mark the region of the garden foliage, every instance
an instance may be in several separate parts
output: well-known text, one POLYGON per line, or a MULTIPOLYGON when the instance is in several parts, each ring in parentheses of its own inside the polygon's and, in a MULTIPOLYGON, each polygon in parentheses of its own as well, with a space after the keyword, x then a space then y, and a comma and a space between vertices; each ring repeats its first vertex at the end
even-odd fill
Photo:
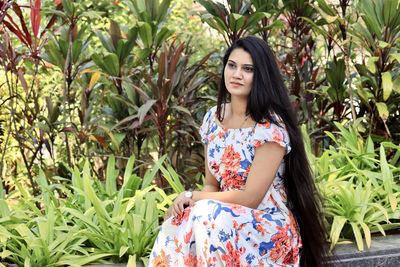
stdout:
MULTIPOLYGON (((87 160, 83 162, 83 168, 74 165, 72 179, 70 184, 49 184, 43 171, 39 173, 38 184, 41 194, 35 197, 28 192, 17 182, 18 188, 22 194, 21 198, 11 200, 3 195, 0 204, 1 215, 0 238, 1 258, 25 266, 80 266, 90 263, 106 263, 127 262, 131 260, 145 261, 149 253, 159 228, 159 221, 166 209, 166 205, 171 203, 176 194, 167 195, 164 190, 151 184, 158 169, 161 168, 170 179, 171 184, 180 183, 174 172, 170 173, 162 165, 164 158, 155 163, 155 169, 147 171, 142 179, 133 173, 134 155, 129 159, 124 174, 124 184, 117 191, 117 181, 118 171, 115 167, 115 159, 112 155, 108 160, 105 183, 98 180, 94 175, 87 160)), ((54 177, 60 181, 66 181, 61 177, 54 177)), ((177 186, 176 193, 184 189, 177 186)))
POLYGON ((68 263, 77 264, 83 254, 95 261, 127 261, 132 254, 138 259, 146 257, 159 223, 153 220, 161 215, 157 209, 172 201, 168 194, 200 185, 204 171, 203 151, 198 132, 202 117, 215 103, 218 85, 222 51, 240 37, 251 34, 261 36, 273 49, 300 122, 307 132, 309 155, 317 184, 324 201, 326 221, 329 228, 332 247, 343 240, 355 239, 359 249, 363 249, 362 236, 369 247, 372 234, 398 225, 400 205, 399 185, 400 101, 400 0, 350 1, 302 0, 264 1, 260 0, 202 1, 140 0, 111 1, 35 0, 30 1, 0 0, 0 172, 2 179, 0 186, 1 238, 2 253, 0 257, 21 264, 42 265, 68 263), (138 235, 142 243, 134 243, 138 235))

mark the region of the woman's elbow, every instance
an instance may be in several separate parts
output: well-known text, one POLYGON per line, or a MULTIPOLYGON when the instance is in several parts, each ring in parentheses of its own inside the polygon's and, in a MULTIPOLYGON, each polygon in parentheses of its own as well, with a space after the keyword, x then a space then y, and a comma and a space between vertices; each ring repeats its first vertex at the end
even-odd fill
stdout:
POLYGON ((247 193, 246 194, 244 197, 245 203, 244 201, 243 205, 252 209, 257 209, 259 206, 262 200, 263 199, 258 196, 257 196, 253 193, 254 194, 245 192, 247 193))

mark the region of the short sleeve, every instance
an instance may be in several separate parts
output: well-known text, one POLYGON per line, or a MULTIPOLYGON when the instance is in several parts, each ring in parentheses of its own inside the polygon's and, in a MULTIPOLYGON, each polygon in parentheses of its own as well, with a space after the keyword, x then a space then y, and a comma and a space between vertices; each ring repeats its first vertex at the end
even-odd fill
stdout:
POLYGON ((285 126, 284 125, 283 121, 276 117, 276 121, 280 124, 278 125, 269 121, 261 124, 257 124, 255 128, 253 143, 254 147, 258 147, 267 142, 273 142, 277 143, 285 149, 287 155, 291 150, 289 137, 285 126))
POLYGON ((208 138, 210 127, 213 117, 214 115, 215 117, 215 108, 217 107, 214 107, 208 111, 205 115, 201 126, 199 130, 200 135, 201 137, 201 141, 205 144, 207 145, 208 143, 208 138))

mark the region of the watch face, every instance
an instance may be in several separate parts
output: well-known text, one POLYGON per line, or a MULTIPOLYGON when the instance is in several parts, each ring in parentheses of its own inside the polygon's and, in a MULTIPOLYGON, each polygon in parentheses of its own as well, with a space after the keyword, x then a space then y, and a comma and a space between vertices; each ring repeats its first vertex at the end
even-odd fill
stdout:
POLYGON ((186 192, 185 192, 184 196, 187 198, 192 198, 192 192, 188 191, 186 192))

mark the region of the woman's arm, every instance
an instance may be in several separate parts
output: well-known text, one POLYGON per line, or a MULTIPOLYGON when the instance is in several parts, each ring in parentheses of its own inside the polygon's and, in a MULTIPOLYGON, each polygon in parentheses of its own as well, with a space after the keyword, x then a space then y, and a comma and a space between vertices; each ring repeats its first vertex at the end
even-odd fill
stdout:
MULTIPOLYGON (((207 147, 208 146, 204 145, 205 165, 205 183, 203 187, 202 192, 218 192, 220 187, 220 184, 210 171, 208 166, 207 147)), ((166 219, 171 216, 175 216, 184 210, 185 206, 191 206, 196 202, 192 199, 190 199, 184 198, 184 196, 182 192, 174 201, 167 211, 165 218, 166 219)))
MULTIPOLYGON (((183 192, 177 197, 178 201, 175 206, 174 215, 178 214, 183 211, 185 205, 192 205, 193 201, 198 201, 204 199, 211 199, 229 203, 233 203, 256 209, 263 199, 273 181, 285 154, 285 148, 274 142, 267 142, 256 149, 254 158, 246 183, 244 190, 226 191, 222 192, 212 191, 194 191, 191 199, 184 198, 183 192)), ((214 188, 214 184, 210 178, 209 181, 211 183, 209 188, 214 188)))
POLYGON ((254 158, 246 183, 244 190, 217 192, 202 192, 194 191, 192 199, 196 201, 203 199, 211 199, 229 203, 233 203, 238 204, 252 208, 257 208, 263 199, 273 181, 281 163, 285 153, 285 149, 278 144, 273 142, 267 142, 256 149, 254 158))

